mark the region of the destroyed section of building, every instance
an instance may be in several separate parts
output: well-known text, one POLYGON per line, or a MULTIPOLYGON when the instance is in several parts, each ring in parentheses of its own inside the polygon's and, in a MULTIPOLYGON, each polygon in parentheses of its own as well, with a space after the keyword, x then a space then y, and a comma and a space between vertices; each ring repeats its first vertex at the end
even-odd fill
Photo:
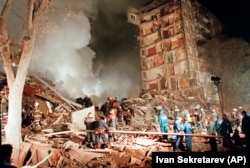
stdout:
POLYGON ((163 90, 167 90, 170 92, 179 92, 179 94, 187 98, 198 98, 204 101, 213 100, 218 100, 218 96, 211 80, 211 71, 209 71, 209 66, 205 60, 200 57, 197 50, 198 46, 222 31, 223 26, 216 17, 196 1, 190 0, 154 0, 149 4, 141 9, 129 8, 127 14, 128 22, 137 26, 139 33, 137 37, 139 48, 139 52, 141 63, 141 68, 142 90, 150 90, 154 89, 159 91, 163 90))
MULTIPOLYGON (((178 106, 180 114, 187 109, 191 109, 198 103, 191 100, 183 102, 176 96, 174 100, 172 96, 167 93, 150 92, 142 93, 140 97, 134 98, 128 98, 121 100, 124 107, 133 109, 134 115, 129 126, 123 121, 117 123, 117 129, 115 133, 117 141, 109 143, 109 148, 94 149, 81 142, 85 141, 87 131, 83 121, 89 112, 94 112, 95 116, 101 115, 95 106, 85 108, 77 102, 71 101, 61 96, 50 82, 44 80, 37 77, 30 76, 26 80, 23 97, 23 109, 22 113, 23 119, 22 131, 23 145, 21 153, 24 165, 31 165, 40 164, 40 166, 61 167, 95 167, 99 166, 114 167, 137 167, 150 166, 152 152, 157 151, 173 152, 173 141, 163 142, 158 121, 158 106, 164 106, 169 117, 169 133, 173 132, 173 123, 175 116, 175 106, 178 106)), ((4 142, 4 126, 7 122, 8 118, 8 87, 5 85, 1 91, 1 109, 2 139, 4 142)), ((209 145, 205 143, 205 137, 194 137, 194 151, 204 151, 209 150, 209 145)))

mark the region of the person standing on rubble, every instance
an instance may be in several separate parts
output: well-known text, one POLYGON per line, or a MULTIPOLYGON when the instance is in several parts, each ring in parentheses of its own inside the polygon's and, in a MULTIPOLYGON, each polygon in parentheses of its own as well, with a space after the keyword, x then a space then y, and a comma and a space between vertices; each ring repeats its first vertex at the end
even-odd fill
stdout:
POLYGON ((226 149, 226 151, 230 151, 232 145, 231 136, 230 134, 234 132, 233 131, 232 128, 231 123, 228 119, 226 114, 224 113, 222 116, 221 131, 221 136, 223 136, 223 137, 222 141, 223 140, 222 144, 224 149, 226 149))
POLYGON ((84 122, 84 123, 86 127, 87 133, 87 142, 88 144, 86 145, 91 145, 89 146, 93 148, 94 138, 94 133, 90 131, 93 131, 93 126, 94 120, 95 122, 94 116, 92 112, 89 112, 87 116, 85 117, 84 122))
POLYGON ((237 129, 237 123, 236 125, 237 117, 237 110, 238 109, 234 108, 231 114, 231 117, 232 127, 236 127, 237 129))
MULTIPOLYGON (((216 135, 216 131, 215 122, 209 118, 208 120, 207 131, 209 135, 216 135)), ((216 139, 215 137, 209 137, 209 143, 211 148, 211 152, 218 152, 217 146, 216 139)))
POLYGON ((102 105, 100 109, 105 117, 107 117, 109 112, 111 108, 109 100, 109 98, 107 98, 106 102, 102 105))
POLYGON ((105 123, 105 118, 102 116, 97 120, 96 125, 94 130, 95 138, 95 149, 97 149, 101 147, 101 139, 104 145, 107 145, 108 143, 108 142, 107 138, 105 134, 106 131, 109 131, 109 128, 106 122, 105 123))
MULTIPOLYGON (((182 132, 183 130, 185 134, 193 134, 192 126, 191 122, 192 124, 192 119, 188 116, 185 117, 185 123, 184 121, 182 132)), ((185 135, 186 148, 187 152, 192 152, 192 136, 188 135, 186 137, 185 135)))
POLYGON ((183 135, 178 135, 182 133, 182 127, 183 129, 182 121, 182 117, 177 117, 174 123, 174 128, 173 126, 174 130, 174 133, 178 134, 176 135, 176 139, 174 149, 174 151, 178 151, 176 152, 182 151, 180 150, 184 148, 184 147, 182 143, 183 139, 183 135))
MULTIPOLYGON (((217 136, 221 136, 221 127, 222 119, 220 113, 217 117, 216 122, 215 120, 215 124, 217 136)), ((222 143, 222 139, 220 138, 218 138, 218 143, 221 144, 222 143)), ((210 119, 213 120, 213 118, 210 119)))
POLYGON ((117 109, 117 116, 118 122, 122 122, 123 121, 123 117, 124 113, 122 108, 120 105, 117 109))
POLYGON ((245 134, 246 140, 247 150, 245 151, 250 152, 250 131, 249 127, 250 123, 250 117, 248 116, 246 111, 244 110, 243 109, 241 113, 243 118, 242 121, 241 129, 244 134, 245 134))
POLYGON ((174 108, 174 114, 175 112, 174 116, 176 117, 179 117, 180 113, 180 110, 177 106, 176 104, 174 108))
POLYGON ((216 120, 218 117, 218 115, 215 109, 212 110, 211 119, 215 121, 216 121, 216 120))
MULTIPOLYGON (((111 109, 107 118, 107 124, 111 131, 115 131, 116 129, 117 118, 115 113, 115 109, 113 109, 115 108, 111 109)), ((108 133, 108 139, 110 143, 112 141, 110 140, 116 141, 115 133, 111 132, 113 133, 108 133)))
POLYGON ((83 107, 86 108, 90 107, 94 104, 93 103, 90 97, 86 95, 83 99, 82 102, 83 107))
POLYGON ((131 125, 132 115, 131 111, 128 109, 127 109, 124 114, 124 120, 126 125, 131 125))
MULTIPOLYGON (((168 131, 168 118, 167 114, 166 114, 164 109, 162 108, 160 111, 159 117, 158 120, 160 127, 162 133, 167 133, 168 131)), ((163 139, 167 139, 168 136, 167 135, 163 135, 163 139)))

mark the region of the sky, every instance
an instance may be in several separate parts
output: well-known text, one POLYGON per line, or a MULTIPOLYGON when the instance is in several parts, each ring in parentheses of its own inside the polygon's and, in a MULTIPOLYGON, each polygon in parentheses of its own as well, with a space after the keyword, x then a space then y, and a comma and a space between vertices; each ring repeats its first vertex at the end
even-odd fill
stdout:
MULTIPOLYGON (((93 97, 97 102, 102 102, 109 96, 127 97, 131 89, 140 87, 140 66, 138 46, 136 39, 138 32, 137 27, 127 22, 127 17, 126 13, 129 6, 141 7, 151 1, 149 0, 72 0, 55 0, 54 11, 48 18, 40 28, 41 32, 37 38, 30 66, 30 73, 37 76, 50 80, 55 84, 58 91, 67 98, 74 99, 87 95, 93 97)), ((249 12, 246 0, 240 0, 233 2, 226 0, 198 0, 218 17, 228 28, 229 35, 236 35, 250 40, 249 29, 247 14, 249 12)), ((24 11, 24 1, 14 1, 13 12, 10 18, 9 28, 11 32, 10 36, 22 37, 19 30, 23 28, 22 17, 18 12, 24 11)))
POLYGON ((226 27, 227 31, 227 35, 231 37, 240 37, 244 39, 248 42, 250 42, 250 26, 249 17, 250 13, 249 6, 249 2, 246 0, 228 1, 230 0, 198 0, 198 1, 213 13, 226 27))

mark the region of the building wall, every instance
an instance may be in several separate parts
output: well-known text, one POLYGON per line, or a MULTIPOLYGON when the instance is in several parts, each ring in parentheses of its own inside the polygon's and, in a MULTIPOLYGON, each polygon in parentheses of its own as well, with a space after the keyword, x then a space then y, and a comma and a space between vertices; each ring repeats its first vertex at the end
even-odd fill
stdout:
POLYGON ((196 1, 192 0, 155 0, 150 4, 140 9, 128 9, 128 22, 129 22, 138 26, 139 32, 137 38, 140 49, 142 88, 145 90, 152 89, 161 90, 165 89, 172 90, 179 90, 184 95, 189 96, 191 95, 200 97, 209 95, 209 93, 203 93, 210 91, 206 87, 210 82, 206 79, 210 79, 211 75, 207 70, 207 65, 205 61, 200 58, 197 50, 197 46, 203 43, 221 31, 222 24, 207 10, 196 1))

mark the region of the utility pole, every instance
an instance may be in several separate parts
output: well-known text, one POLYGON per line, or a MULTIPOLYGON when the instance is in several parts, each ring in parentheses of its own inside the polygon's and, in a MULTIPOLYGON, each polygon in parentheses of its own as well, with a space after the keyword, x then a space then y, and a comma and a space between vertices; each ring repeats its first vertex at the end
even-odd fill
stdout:
POLYGON ((220 104, 222 115, 224 112, 224 108, 223 97, 221 88, 219 84, 220 84, 220 82, 221 78, 216 76, 212 76, 211 79, 213 81, 217 88, 217 90, 219 97, 220 104))

